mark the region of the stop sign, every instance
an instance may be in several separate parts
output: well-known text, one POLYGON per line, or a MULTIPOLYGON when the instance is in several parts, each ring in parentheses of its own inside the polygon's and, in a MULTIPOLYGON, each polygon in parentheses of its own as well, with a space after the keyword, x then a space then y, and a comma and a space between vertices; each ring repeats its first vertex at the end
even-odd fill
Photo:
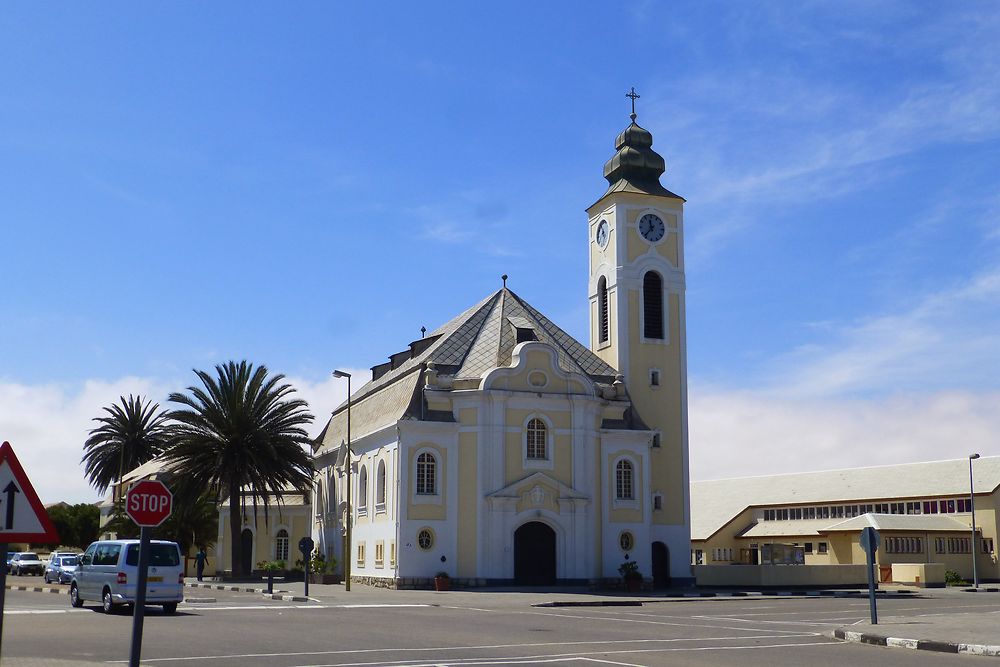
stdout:
POLYGON ((125 507, 127 515, 140 527, 154 527, 163 523, 170 514, 172 509, 172 493, 162 482, 150 480, 144 480, 133 486, 127 493, 125 499, 125 507))

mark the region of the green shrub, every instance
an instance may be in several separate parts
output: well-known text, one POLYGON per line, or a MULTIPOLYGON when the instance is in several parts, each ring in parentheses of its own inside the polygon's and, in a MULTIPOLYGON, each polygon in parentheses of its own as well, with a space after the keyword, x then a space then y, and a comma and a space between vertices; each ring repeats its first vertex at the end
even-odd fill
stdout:
POLYGON ((952 570, 947 570, 945 574, 945 584, 949 586, 955 586, 966 585, 967 583, 956 571, 952 570))

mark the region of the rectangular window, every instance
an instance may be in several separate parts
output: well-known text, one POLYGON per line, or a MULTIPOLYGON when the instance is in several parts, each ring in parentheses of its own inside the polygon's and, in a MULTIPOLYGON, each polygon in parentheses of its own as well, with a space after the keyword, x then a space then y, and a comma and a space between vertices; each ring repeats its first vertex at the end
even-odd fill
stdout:
POLYGON ((653 496, 653 510, 662 510, 662 496, 658 495, 653 496))
POLYGON ((816 519, 815 507, 809 507, 804 509, 804 517, 807 519, 816 519))
POLYGON ((826 554, 828 551, 828 547, 826 542, 819 542, 818 545, 818 553, 821 554, 826 554))
POLYGON ((660 370, 650 370, 650 386, 660 386, 660 370))
POLYGON ((906 505, 906 513, 912 515, 917 515, 921 514, 921 506, 920 502, 907 502, 906 505))
POLYGON ((357 564, 360 566, 364 566, 365 562, 365 542, 360 542, 357 546, 357 564))
POLYGON ((955 513, 955 500, 941 500, 939 504, 940 513, 955 513))
POLYGON ((994 550, 994 542, 993 538, 981 538, 980 542, 983 554, 992 554, 994 550))
POLYGON ((813 543, 811 542, 808 542, 804 543, 804 552, 807 554, 812 554, 813 552, 813 543))
POLYGON ((380 541, 375 543, 375 567, 382 567, 384 563, 384 543, 380 541))
POLYGON ((653 433, 652 446, 654 448, 661 448, 661 437, 659 433, 653 433))
POLYGON ((802 508, 792 508, 790 511, 790 518, 793 520, 798 520, 802 519, 802 508))
POLYGON ((703 551, 699 549, 700 550, 695 550, 695 565, 699 565, 703 564, 703 551))

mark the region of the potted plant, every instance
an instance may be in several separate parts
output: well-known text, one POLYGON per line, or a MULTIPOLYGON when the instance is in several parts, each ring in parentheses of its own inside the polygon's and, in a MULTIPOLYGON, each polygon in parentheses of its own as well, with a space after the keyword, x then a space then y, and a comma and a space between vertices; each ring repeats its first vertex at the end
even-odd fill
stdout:
POLYGON ((450 590, 450 577, 447 572, 441 571, 436 574, 434 578, 435 590, 438 591, 446 591, 450 590))
POLYGON ((640 589, 643 577, 639 571, 637 561, 626 560, 619 566, 618 570, 624 582, 626 589, 630 592, 636 592, 640 589))
POLYGON ((310 582, 320 584, 331 584, 340 583, 340 576, 331 572, 336 566, 337 560, 334 558, 327 560, 324 554, 317 549, 312 554, 310 560, 310 582))

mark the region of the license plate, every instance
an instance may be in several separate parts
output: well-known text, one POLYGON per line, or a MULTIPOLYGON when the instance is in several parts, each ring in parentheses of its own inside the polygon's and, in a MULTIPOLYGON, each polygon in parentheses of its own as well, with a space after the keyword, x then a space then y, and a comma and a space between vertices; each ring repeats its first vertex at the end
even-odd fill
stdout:
POLYGON ((163 581, 163 577, 161 576, 148 576, 147 581, 151 583, 161 582, 163 581))

